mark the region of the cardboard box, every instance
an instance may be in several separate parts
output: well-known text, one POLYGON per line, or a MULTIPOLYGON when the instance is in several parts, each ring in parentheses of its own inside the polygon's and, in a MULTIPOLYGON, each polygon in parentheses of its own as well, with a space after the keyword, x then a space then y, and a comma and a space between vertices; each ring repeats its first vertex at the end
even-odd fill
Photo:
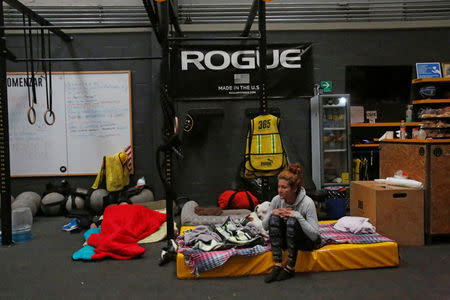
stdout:
POLYGON ((371 223, 375 226, 377 232, 396 241, 400 245, 424 245, 424 211, 423 190, 421 189, 402 187, 383 184, 372 181, 352 181, 350 189, 350 214, 353 216, 360 216, 369 218, 371 223))

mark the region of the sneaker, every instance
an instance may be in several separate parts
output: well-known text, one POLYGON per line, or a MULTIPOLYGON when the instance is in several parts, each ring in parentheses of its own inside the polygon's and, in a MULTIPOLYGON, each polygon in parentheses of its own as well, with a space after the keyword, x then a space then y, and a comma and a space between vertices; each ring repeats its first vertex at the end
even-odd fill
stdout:
POLYGON ((276 280, 278 281, 282 281, 293 277, 295 276, 295 271, 287 268, 286 267, 282 269, 277 276, 276 280))
POLYGON ((75 218, 73 218, 69 223, 61 227, 63 231, 67 231, 69 232, 80 228, 80 223, 79 219, 75 218))
POLYGON ((282 270, 283 268, 279 266, 274 266, 271 273, 267 275, 266 276, 264 281, 267 283, 270 283, 277 280, 279 274, 282 270))
POLYGON ((176 243, 173 239, 170 239, 167 247, 163 247, 160 258, 159 265, 160 266, 162 266, 173 260, 176 260, 177 252, 178 247, 176 243))

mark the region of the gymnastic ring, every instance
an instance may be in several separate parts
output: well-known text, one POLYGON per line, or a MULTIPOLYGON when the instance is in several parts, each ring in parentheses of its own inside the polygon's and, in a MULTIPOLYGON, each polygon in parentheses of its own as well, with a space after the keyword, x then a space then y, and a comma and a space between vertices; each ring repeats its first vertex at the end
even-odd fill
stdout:
POLYGON ((178 126, 179 126, 178 118, 176 115, 174 118, 174 135, 177 135, 179 130, 178 126))
POLYGON ((186 114, 186 116, 183 130, 188 133, 192 130, 194 125, 194 121, 193 117, 189 114, 186 114))
POLYGON ((44 120, 46 124, 50 126, 54 124, 55 120, 55 115, 53 111, 49 109, 48 108, 44 114, 44 120), (48 115, 48 116, 53 118, 52 122, 49 122, 47 118, 47 113, 48 115))
POLYGON ((30 106, 27 113, 28 120, 31 125, 35 124, 36 120, 36 114, 35 110, 33 106, 30 106))

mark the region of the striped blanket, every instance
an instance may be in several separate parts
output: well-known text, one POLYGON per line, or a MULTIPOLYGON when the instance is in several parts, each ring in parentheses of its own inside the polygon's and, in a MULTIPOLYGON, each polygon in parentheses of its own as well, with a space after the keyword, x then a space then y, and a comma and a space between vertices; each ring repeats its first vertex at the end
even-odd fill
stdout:
POLYGON ((354 234, 349 232, 345 232, 339 231, 334 228, 335 223, 323 224, 319 224, 319 230, 322 240, 321 246, 328 244, 366 244, 386 242, 392 242, 392 240, 377 233, 372 233, 354 234))
POLYGON ((212 251, 204 252, 200 250, 188 248, 179 248, 178 252, 183 253, 186 264, 192 269, 192 273, 198 276, 200 272, 204 272, 218 267, 224 264, 230 257, 238 255, 243 256, 255 256, 271 250, 270 245, 263 246, 261 245, 257 245, 250 248, 231 248, 226 250, 212 251))
MULTIPOLYGON (((186 264, 192 269, 192 273, 198 276, 200 272, 204 272, 218 267, 224 264, 231 257, 236 255, 247 256, 255 256, 271 250, 270 244, 264 246, 258 245, 251 248, 233 248, 225 250, 205 252, 197 249, 192 249, 184 244, 184 236, 182 234, 176 239, 179 246, 178 252, 183 254, 186 264)), ((328 224, 319 224, 319 230, 322 240, 321 247, 327 244, 365 244, 385 242, 390 242, 393 241, 377 233, 369 234, 355 234, 347 232, 342 232, 334 229, 334 223, 330 223, 328 224)))

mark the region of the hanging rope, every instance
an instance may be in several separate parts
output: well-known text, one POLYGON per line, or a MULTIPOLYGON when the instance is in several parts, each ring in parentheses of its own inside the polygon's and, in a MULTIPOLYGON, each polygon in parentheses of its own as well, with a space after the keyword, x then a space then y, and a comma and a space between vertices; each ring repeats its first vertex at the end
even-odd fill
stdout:
MULTIPOLYGON (((54 124, 55 120, 55 115, 52 109, 52 85, 51 60, 51 37, 50 30, 48 30, 47 38, 48 42, 48 46, 47 48, 49 61, 48 62, 48 74, 45 65, 43 61, 43 67, 45 75, 46 89, 46 99, 47 109, 44 115, 44 120, 46 124, 50 126, 54 124), (49 117, 50 119, 52 121, 49 121, 49 117)), ((45 39, 44 30, 41 30, 42 49, 43 53, 42 56, 45 57, 45 39)))
POLYGON ((36 83, 34 68, 33 44, 32 38, 31 19, 29 16, 28 19, 29 33, 28 37, 29 41, 30 57, 30 64, 31 78, 32 98, 32 104, 31 109, 33 112, 34 118, 30 118, 30 109, 29 107, 28 118, 30 124, 34 124, 36 121, 36 113, 33 107, 33 105, 37 103, 36 92, 35 81, 36 83))
POLYGON ((31 101, 30 88, 29 66, 28 63, 28 41, 27 43, 28 36, 27 32, 25 28, 26 24, 25 19, 25 15, 23 14, 24 37, 25 58, 26 58, 25 64, 26 66, 26 79, 27 85, 28 101, 29 107, 27 113, 27 117, 30 124, 33 125, 36 121, 36 114, 35 110, 33 106, 33 102, 31 101))
POLYGON ((32 99, 34 104, 37 104, 36 92, 35 83, 35 76, 34 65, 33 46, 33 36, 31 26, 31 19, 29 16, 28 19, 29 32, 28 39, 29 37, 30 61, 31 80, 32 94, 32 99))

